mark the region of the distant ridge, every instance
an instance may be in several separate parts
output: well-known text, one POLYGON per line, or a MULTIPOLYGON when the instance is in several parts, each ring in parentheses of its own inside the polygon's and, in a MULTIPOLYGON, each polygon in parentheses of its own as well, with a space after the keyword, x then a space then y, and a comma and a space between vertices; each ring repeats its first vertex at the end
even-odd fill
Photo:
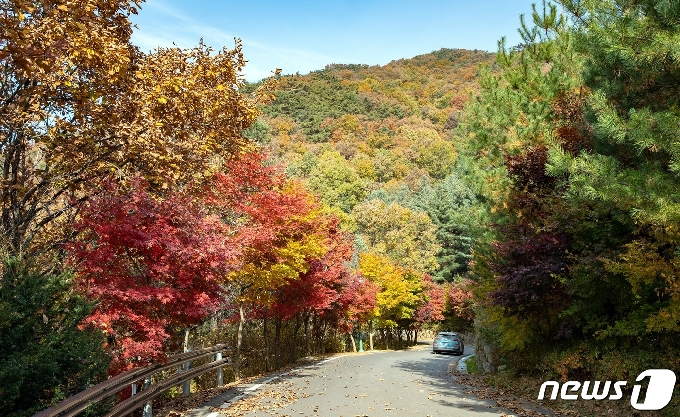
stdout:
POLYGON ((294 175, 305 178, 311 168, 301 168, 302 159, 313 166, 313 160, 328 151, 338 152, 365 183, 366 189, 394 188, 411 183, 424 177, 429 181, 440 180, 449 171, 455 157, 451 141, 451 130, 456 127, 460 113, 469 97, 478 91, 477 76, 480 65, 491 64, 496 54, 479 51, 443 48, 439 50, 406 59, 395 60, 385 65, 345 64, 334 63, 305 75, 281 76, 275 102, 262 107, 263 116, 246 134, 269 148, 271 155, 284 163, 294 175))

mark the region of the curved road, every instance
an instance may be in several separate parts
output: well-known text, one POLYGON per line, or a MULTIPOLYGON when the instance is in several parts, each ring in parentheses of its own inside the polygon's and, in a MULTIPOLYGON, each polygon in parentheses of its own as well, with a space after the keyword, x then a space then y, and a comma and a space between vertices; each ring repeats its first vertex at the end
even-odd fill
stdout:
MULTIPOLYGON (((471 388, 455 383, 455 377, 448 372, 449 366, 461 357, 445 354, 433 354, 429 345, 403 351, 380 351, 336 356, 311 365, 304 366, 278 376, 251 388, 247 396, 239 396, 212 409, 210 416, 225 414, 232 416, 342 416, 346 417, 367 416, 446 416, 477 417, 515 415, 511 411, 498 408, 495 401, 478 399, 474 394, 465 394, 471 388)), ((466 345, 465 354, 473 354, 474 348, 466 345)))

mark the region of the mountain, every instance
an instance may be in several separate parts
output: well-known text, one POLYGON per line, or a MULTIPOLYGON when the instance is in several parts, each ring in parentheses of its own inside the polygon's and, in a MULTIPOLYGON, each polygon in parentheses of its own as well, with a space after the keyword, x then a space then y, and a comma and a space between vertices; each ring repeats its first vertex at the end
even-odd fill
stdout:
POLYGON ((380 188, 395 189, 405 184, 412 189, 422 182, 437 181, 448 175, 455 158, 454 149, 450 141, 450 132, 457 124, 462 105, 478 90, 477 77, 480 64, 492 64, 495 55, 486 52, 457 49, 443 49, 412 58, 393 61, 383 66, 372 66, 357 64, 330 64, 324 69, 304 75, 281 76, 275 101, 261 108, 263 115, 247 134, 259 142, 267 145, 273 157, 284 162, 292 175, 307 179, 318 158, 330 152, 341 154, 349 168, 363 181, 366 193, 380 188))
POLYGON ((432 274, 438 282, 457 280, 467 269, 469 258, 475 197, 461 182, 453 170, 457 155, 451 132, 457 125, 464 103, 478 92, 477 74, 481 65, 494 63, 494 54, 457 49, 443 49, 409 59, 400 59, 383 66, 348 64, 332 64, 306 75, 293 75, 280 78, 275 101, 261 108, 262 117, 246 132, 247 136, 265 146, 274 160, 283 164, 288 174, 301 179, 323 201, 325 210, 338 214, 343 227, 355 233, 358 254, 367 252, 387 257, 401 266, 419 265, 420 271, 432 274))

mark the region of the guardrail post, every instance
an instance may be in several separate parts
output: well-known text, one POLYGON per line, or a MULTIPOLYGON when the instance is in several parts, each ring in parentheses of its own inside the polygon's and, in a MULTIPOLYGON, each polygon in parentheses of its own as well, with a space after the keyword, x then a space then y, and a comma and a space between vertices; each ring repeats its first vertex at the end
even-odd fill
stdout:
MULTIPOLYGON (((217 370, 217 386, 222 386, 223 384, 223 368, 220 366, 217 370)), ((215 356, 215 360, 218 361, 222 359, 222 352, 220 351, 218 352, 217 352, 215 356)))
POLYGON ((131 396, 132 396, 136 395, 137 391, 137 385, 138 384, 135 383, 131 384, 131 396))
MULTIPOLYGON (((185 353, 191 350, 189 346, 190 328, 186 326, 185 330, 184 341, 183 345, 185 353)), ((190 395, 190 388, 191 380, 188 380, 183 383, 183 396, 186 397, 190 395)), ((184 362, 183 372, 188 372, 191 366, 191 361, 184 362)))
MULTIPOLYGON (((151 400, 144 405, 143 410, 143 417, 152 417, 152 405, 151 400)), ((150 377, 146 377, 144 383, 145 390, 149 388, 151 384, 151 379, 150 377)))
MULTIPOLYGON (((188 380, 183 383, 183 395, 185 396, 189 396, 190 394, 190 388, 191 380, 188 380)), ((191 361, 189 361, 184 363, 184 372, 188 372, 191 367, 191 361)))

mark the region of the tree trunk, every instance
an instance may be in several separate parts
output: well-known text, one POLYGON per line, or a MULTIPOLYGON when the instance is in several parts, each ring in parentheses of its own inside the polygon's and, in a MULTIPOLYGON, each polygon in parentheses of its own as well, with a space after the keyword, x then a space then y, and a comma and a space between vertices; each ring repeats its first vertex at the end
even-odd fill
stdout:
POLYGON ((309 313, 305 313, 304 326, 305 337, 306 349, 306 355, 308 358, 311 354, 310 331, 309 321, 310 317, 309 313))
POLYGON ((264 334, 265 356, 265 371, 268 372, 271 370, 269 358, 269 341, 268 337, 267 316, 267 309, 265 309, 263 315, 264 334))
POLYGON ((244 319, 245 319, 244 314, 243 305, 239 303, 239 323, 237 335, 236 359, 235 362, 235 379, 236 381, 240 380, 241 362, 241 357, 242 339, 244 319))
POLYGON ((353 334, 351 331, 348 333, 351 340, 351 341, 353 352, 357 353, 357 349, 354 337, 353 338, 353 334))
POLYGON ((316 312, 313 312, 312 325, 314 330, 313 333, 315 338, 316 350, 316 354, 318 354, 322 353, 321 351, 320 334, 320 330, 319 326, 318 319, 316 312))
POLYGON ((325 352, 325 337, 327 330, 328 327, 327 324, 324 324, 322 328, 322 332, 320 334, 320 340, 321 346, 320 350, 323 355, 325 352))
POLYGON ((296 314, 296 319, 293 336, 292 351, 292 360, 294 363, 297 359, 297 335, 302 325, 299 314, 296 314))
POLYGON ((281 364, 280 363, 280 343, 281 323, 281 319, 277 317, 275 320, 275 369, 279 369, 281 364))
POLYGON ((417 343, 418 337, 418 329, 415 329, 414 332, 414 344, 415 346, 418 342, 417 343))
POLYGON ((371 319, 369 322, 369 342, 370 350, 373 350, 373 322, 371 319))
POLYGON ((315 331, 316 329, 317 343, 317 352, 320 354, 326 353, 324 351, 323 337, 325 332, 325 325, 323 328, 319 322, 320 321, 318 316, 315 311, 314 313, 314 320, 313 320, 315 331))

